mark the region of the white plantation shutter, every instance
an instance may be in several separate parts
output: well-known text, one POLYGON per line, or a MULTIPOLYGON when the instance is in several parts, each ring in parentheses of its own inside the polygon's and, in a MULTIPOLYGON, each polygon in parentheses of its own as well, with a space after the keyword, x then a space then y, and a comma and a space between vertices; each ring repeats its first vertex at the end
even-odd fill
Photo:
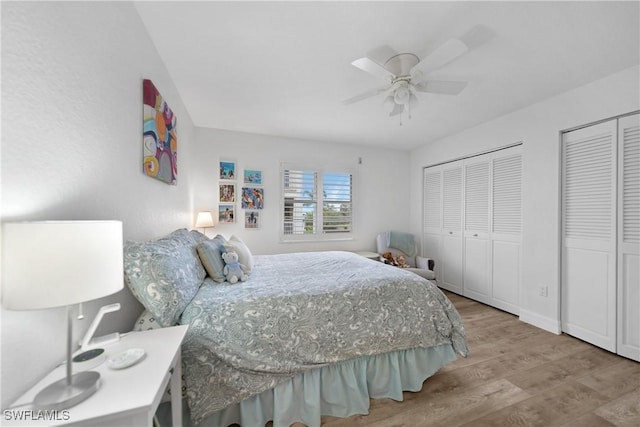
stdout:
POLYGON ((465 165, 465 230, 474 231, 489 232, 489 160, 465 165))
POLYGON ((436 170, 424 169, 424 198, 423 200, 424 204, 423 210, 424 216, 424 223, 423 225, 425 229, 440 228, 441 226, 441 185, 442 175, 440 170, 437 167, 436 170))
POLYGON ((640 126, 635 126, 623 129, 621 137, 622 139, 622 168, 622 211, 622 237, 624 242, 629 243, 640 243, 640 126))
POLYGON ((443 172, 443 225, 446 230, 459 231, 462 227, 462 196, 463 190, 462 167, 461 166, 451 169, 445 169, 443 172))
POLYGON ((282 224, 281 239, 286 240, 297 241, 301 240, 312 241, 351 238, 354 228, 354 204, 353 200, 354 186, 354 179, 353 174, 346 172, 324 172, 312 169, 282 166, 282 197, 281 202, 282 224))
POLYGON ((615 203, 615 194, 612 190, 613 182, 612 171, 615 166, 613 152, 613 146, 615 135, 609 131, 605 131, 592 136, 568 141, 564 145, 564 229, 565 237, 589 239, 610 240, 613 236, 612 211, 615 203))
POLYGON ((323 173, 322 177, 323 179, 323 233, 347 233, 352 231, 352 175, 347 173, 323 173))
POLYGON ((516 234, 520 233, 521 229, 522 184, 522 156, 519 154, 502 158, 498 158, 493 161, 493 232, 497 233, 516 234))
POLYGON ((317 180, 317 172, 313 171, 305 171, 301 170, 285 169, 283 172, 283 190, 284 200, 283 231, 285 235, 315 234, 316 230, 317 180))

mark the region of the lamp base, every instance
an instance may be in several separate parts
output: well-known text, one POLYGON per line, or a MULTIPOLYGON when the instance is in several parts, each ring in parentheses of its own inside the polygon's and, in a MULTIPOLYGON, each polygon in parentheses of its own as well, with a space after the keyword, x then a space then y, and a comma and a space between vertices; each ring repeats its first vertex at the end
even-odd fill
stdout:
POLYGON ((71 376, 71 385, 68 385, 66 377, 49 385, 38 393, 34 400, 34 408, 41 410, 62 410, 73 406, 81 402, 89 397, 98 390, 99 384, 100 374, 94 371, 78 372, 71 376))

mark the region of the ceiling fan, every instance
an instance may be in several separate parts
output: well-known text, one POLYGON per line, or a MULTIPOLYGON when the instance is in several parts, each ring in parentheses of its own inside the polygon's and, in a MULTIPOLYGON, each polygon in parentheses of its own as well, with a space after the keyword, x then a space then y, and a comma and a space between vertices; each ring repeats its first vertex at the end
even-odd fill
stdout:
POLYGON ((377 77, 387 80, 387 85, 360 94, 343 101, 345 105, 351 104, 384 93, 384 102, 392 108, 389 116, 402 115, 406 108, 411 119, 411 111, 418 103, 417 93, 421 92, 453 95, 457 95, 468 85, 465 81, 424 80, 423 77, 451 62, 482 42, 486 41, 490 34, 484 27, 476 26, 464 36, 462 40, 455 38, 449 39, 424 58, 419 57, 412 53, 398 53, 389 46, 381 46, 367 53, 367 55, 352 62, 353 66, 377 77))

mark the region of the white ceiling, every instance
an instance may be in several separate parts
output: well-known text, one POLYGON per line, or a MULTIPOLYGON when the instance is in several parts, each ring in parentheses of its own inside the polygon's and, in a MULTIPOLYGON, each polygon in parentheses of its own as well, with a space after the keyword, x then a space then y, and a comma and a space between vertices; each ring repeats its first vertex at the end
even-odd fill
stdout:
POLYGON ((640 63, 639 1, 615 2, 479 2, 268 2, 144 2, 136 2, 136 7, 196 126, 323 141, 342 142, 407 149, 422 145, 640 63), (377 47, 387 44, 399 52, 412 52, 422 57, 450 38, 462 36, 475 25, 481 25, 493 35, 489 40, 427 77, 432 79, 468 81, 468 86, 458 96, 419 94, 420 104, 400 126, 398 117, 389 117, 381 96, 345 106, 341 101, 366 91, 384 86, 385 82, 352 66, 351 62, 377 47))

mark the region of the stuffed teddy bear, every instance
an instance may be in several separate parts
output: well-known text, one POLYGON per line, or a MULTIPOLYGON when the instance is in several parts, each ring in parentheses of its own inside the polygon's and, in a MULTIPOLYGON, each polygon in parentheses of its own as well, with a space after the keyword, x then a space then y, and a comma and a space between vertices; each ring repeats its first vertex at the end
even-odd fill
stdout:
POLYGON ((408 268, 411 266, 410 265, 406 263, 406 260, 404 255, 400 254, 395 257, 396 266, 403 268, 408 268))
POLYGON ((384 252, 382 255, 385 264, 389 264, 394 265, 394 260, 392 255, 391 252, 384 252))
POLYGON ((398 256, 394 257, 391 252, 386 252, 382 254, 383 260, 384 258, 384 263, 403 268, 407 268, 411 266, 406 263, 406 260, 404 256, 405 255, 399 254, 398 256))
POLYGON ((228 282, 233 284, 239 281, 245 281, 249 278, 245 273, 246 266, 238 262, 238 256, 236 252, 230 251, 226 251, 228 252, 222 253, 222 257, 226 264, 224 267, 223 272, 228 282))

